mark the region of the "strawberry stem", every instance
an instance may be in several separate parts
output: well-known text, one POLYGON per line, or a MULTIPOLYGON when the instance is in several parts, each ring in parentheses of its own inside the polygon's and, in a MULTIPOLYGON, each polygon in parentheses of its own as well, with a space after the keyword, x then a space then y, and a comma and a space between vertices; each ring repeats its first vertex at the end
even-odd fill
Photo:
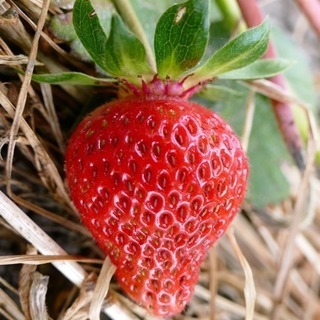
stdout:
POLYGON ((135 34, 144 46, 146 51, 147 60, 150 67, 153 73, 155 74, 157 69, 156 66, 155 56, 142 26, 134 10, 130 1, 124 0, 112 0, 117 9, 121 16, 128 26, 131 31, 135 34))
MULTIPOLYGON (((278 100, 271 100, 273 109, 281 132, 288 149, 299 169, 303 171, 305 166, 302 151, 302 143, 299 131, 295 122, 293 113, 290 104, 277 101, 278 100)), ((243 17, 248 27, 253 27, 261 23, 264 19, 263 14, 256 0, 237 0, 240 9, 243 17)), ((286 88, 285 77, 281 74, 269 79, 283 88, 286 88)), ((277 56, 276 50, 271 40, 269 46, 264 58, 276 58, 277 56)))
POLYGON ((245 30, 245 26, 243 22, 241 20, 241 13, 237 4, 236 0, 216 0, 216 2, 224 18, 225 24, 228 28, 229 30, 233 30, 237 28, 242 31, 245 30))

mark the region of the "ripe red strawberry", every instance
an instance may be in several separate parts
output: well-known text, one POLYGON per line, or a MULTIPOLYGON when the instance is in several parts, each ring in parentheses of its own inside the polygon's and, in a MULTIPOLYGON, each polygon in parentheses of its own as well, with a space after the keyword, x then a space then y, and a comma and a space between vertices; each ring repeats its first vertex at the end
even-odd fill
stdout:
POLYGON ((70 139, 66 155, 66 170, 71 196, 84 222, 99 245, 117 267, 116 277, 126 293, 134 300, 156 315, 167 316, 180 312, 191 298, 198 276, 199 268, 208 250, 225 231, 237 213, 246 191, 248 168, 247 158, 236 136, 228 124, 215 113, 195 103, 179 98, 150 95, 131 97, 105 104, 84 119, 77 128, 70 139))

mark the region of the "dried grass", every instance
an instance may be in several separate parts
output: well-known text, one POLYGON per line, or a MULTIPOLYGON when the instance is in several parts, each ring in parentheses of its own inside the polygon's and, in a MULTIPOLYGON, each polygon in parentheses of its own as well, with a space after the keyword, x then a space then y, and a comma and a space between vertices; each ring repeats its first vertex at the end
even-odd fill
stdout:
MULTIPOLYGON (((0 162, 0 186, 4 192, 0 192, 0 317, 7 319, 58 319, 67 320, 98 319, 100 308, 109 319, 118 320, 156 319, 124 296, 115 281, 110 280, 115 268, 108 259, 104 260, 103 256, 81 224, 69 199, 63 176, 63 155, 70 128, 70 118, 74 121, 81 105, 94 93, 94 89, 69 86, 56 87, 32 84, 31 77, 34 66, 44 66, 50 71, 56 72, 70 69, 86 72, 91 67, 76 60, 56 43, 45 27, 46 16, 61 12, 60 8, 46 0, 3 2, 0 8, 4 12, 11 5, 20 15, 0 16, 0 70, 3 81, 0 85, 0 154, 3 158, 0 162), (13 75, 9 67, 19 68, 26 63, 27 71, 24 77, 13 75), (50 264, 60 272, 65 285, 61 287, 55 279, 57 275, 50 264), (52 302, 61 299, 65 301, 62 307, 52 302)), ((201 270, 199 282, 195 289, 195 294, 187 310, 173 319, 179 320, 196 319, 206 320, 239 319, 265 320, 270 319, 320 319, 320 208, 320 181, 316 175, 314 161, 316 148, 318 144, 318 129, 314 118, 308 107, 293 95, 265 80, 245 84, 252 89, 248 98, 246 119, 243 131, 243 143, 246 148, 250 142, 251 127, 255 110, 253 95, 258 92, 281 101, 293 102, 304 110, 308 120, 309 132, 306 151, 307 166, 303 175, 289 164, 284 164, 284 170, 291 184, 293 194, 281 204, 259 210, 244 202, 242 213, 235 221, 231 230, 210 252, 201 270)))

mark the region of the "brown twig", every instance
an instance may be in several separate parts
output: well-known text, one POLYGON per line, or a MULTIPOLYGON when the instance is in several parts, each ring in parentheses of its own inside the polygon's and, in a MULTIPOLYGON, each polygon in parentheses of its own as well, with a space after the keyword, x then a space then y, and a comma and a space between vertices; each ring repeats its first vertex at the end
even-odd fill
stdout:
POLYGON ((296 0, 297 4, 306 17, 310 24, 313 28, 316 33, 317 33, 318 37, 320 37, 320 18, 319 20, 320 12, 320 2, 317 0, 296 0))
MULTIPOLYGON (((303 170, 305 166, 302 151, 302 143, 300 135, 294 119, 293 113, 290 104, 271 99, 273 109, 281 132, 288 149, 299 169, 303 170)), ((256 0, 237 0, 244 19, 249 27, 253 27, 261 23, 264 19, 263 14, 256 0)), ((286 83, 283 75, 279 74, 270 79, 273 82, 286 89, 286 83)), ((271 40, 268 49, 265 55, 266 58, 276 58, 277 56, 276 50, 271 40)))

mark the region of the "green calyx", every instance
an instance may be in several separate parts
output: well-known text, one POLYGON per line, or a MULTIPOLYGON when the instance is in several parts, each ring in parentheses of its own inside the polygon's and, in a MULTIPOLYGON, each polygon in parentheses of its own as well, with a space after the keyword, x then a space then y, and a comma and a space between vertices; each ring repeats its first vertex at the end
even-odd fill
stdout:
MULTIPOLYGON (((127 16, 122 17, 115 11, 110 20, 109 34, 105 33, 106 28, 102 27, 95 8, 89 0, 76 0, 73 9, 73 23, 74 29, 83 46, 94 61, 108 77, 104 79, 89 77, 85 75, 71 74, 61 76, 61 82, 66 83, 69 78, 72 84, 87 85, 100 85, 118 79, 125 80, 138 87, 142 85, 141 79, 147 84, 151 82, 155 75, 167 84, 170 79, 175 83, 183 81, 184 91, 216 79, 243 79, 248 80, 269 77, 281 72, 290 66, 292 62, 281 60, 258 60, 267 50, 269 39, 269 27, 268 20, 264 21, 261 25, 243 32, 210 55, 208 45, 210 34, 210 0, 191 0, 171 6, 160 16, 155 28, 153 43, 154 50, 143 33, 143 28, 134 24, 140 22, 127 16), (135 33, 129 31, 134 29, 135 33)), ((38 75, 33 80, 54 83, 59 83, 59 75, 38 75)), ((127 2, 125 6, 132 6, 127 2)))

